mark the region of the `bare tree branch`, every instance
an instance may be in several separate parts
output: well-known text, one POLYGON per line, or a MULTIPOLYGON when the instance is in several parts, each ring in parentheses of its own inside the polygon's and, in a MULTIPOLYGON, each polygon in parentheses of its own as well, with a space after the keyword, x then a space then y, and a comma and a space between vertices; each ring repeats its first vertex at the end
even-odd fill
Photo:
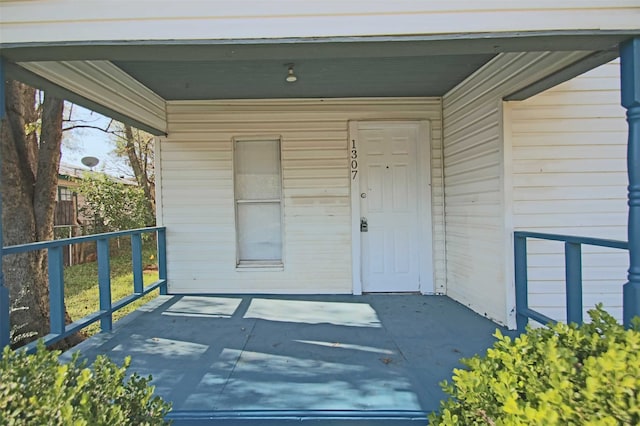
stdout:
POLYGON ((104 129, 98 126, 86 125, 72 125, 74 126, 65 127, 61 130, 63 131, 67 131, 77 129, 82 129, 80 128, 99 130, 106 133, 111 134, 117 135, 117 132, 113 130, 108 130, 108 127, 104 129))

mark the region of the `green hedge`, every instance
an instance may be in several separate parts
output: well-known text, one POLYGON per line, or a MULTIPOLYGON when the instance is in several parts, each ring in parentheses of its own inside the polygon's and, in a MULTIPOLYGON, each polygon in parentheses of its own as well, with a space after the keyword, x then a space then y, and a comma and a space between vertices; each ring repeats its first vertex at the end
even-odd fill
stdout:
POLYGON ((469 368, 454 370, 453 383, 443 382, 443 389, 452 397, 441 403, 440 410, 430 416, 431 425, 640 425, 640 322, 635 322, 633 329, 626 330, 599 306, 590 311, 591 323, 580 326, 560 323, 549 328, 528 329, 526 333, 513 340, 496 332, 497 341, 484 357, 477 356, 462 361, 469 368))
POLYGON ((148 384, 152 377, 143 378, 134 373, 127 378, 127 370, 130 364, 130 358, 120 367, 104 356, 99 356, 89 369, 85 362, 79 360, 79 353, 75 354, 69 363, 58 362, 59 351, 48 351, 41 342, 35 355, 28 355, 23 351, 12 351, 6 347, 0 360, 0 425, 156 425, 169 424, 163 419, 171 407, 160 398, 153 395, 154 388, 148 384))

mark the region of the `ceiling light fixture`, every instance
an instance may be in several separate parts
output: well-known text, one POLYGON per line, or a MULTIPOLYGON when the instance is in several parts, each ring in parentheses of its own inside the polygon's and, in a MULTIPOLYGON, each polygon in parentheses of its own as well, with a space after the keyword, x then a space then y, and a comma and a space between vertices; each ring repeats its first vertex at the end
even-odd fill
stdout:
POLYGON ((287 64, 288 66, 288 72, 285 80, 289 83, 293 83, 297 81, 298 78, 297 77, 294 73, 294 68, 293 70, 294 65, 292 64, 287 64))

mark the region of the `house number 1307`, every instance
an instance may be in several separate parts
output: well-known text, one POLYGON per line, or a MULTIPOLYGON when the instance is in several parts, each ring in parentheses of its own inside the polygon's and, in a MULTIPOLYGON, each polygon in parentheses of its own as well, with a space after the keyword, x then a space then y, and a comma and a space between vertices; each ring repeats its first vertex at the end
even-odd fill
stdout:
POLYGON ((352 179, 355 180, 358 173, 357 148, 356 150, 355 140, 352 140, 351 151, 351 156, 350 154, 351 162, 351 171, 352 179))

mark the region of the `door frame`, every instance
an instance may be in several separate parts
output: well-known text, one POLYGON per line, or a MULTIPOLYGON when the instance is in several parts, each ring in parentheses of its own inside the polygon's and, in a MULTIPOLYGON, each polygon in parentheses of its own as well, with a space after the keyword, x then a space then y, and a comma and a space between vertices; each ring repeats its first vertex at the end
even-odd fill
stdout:
POLYGON ((359 137, 358 132, 360 128, 374 128, 384 124, 393 125, 416 125, 418 130, 416 145, 417 158, 416 168, 417 182, 416 191, 418 199, 417 207, 419 240, 419 291, 423 294, 435 294, 435 282, 433 256, 432 188, 431 175, 431 123, 427 120, 359 120, 357 121, 349 121, 348 132, 348 149, 351 202, 352 230, 352 290, 354 295, 361 295, 363 290, 362 275, 362 248, 360 226, 360 170, 357 157, 359 149, 359 137))

